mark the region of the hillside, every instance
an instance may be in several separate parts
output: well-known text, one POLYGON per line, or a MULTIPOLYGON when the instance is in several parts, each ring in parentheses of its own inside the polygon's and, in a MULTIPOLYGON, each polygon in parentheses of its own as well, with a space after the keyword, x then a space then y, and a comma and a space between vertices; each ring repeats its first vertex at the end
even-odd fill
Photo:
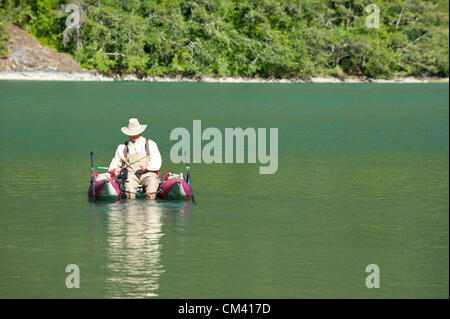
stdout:
MULTIPOLYGON (((72 1, 81 9, 78 47, 77 37, 72 36, 66 47, 63 42, 66 20, 71 13, 61 9, 69 1, 53 0, 0 0, 0 20, 14 23, 37 38, 39 42, 60 52, 68 53, 85 68, 97 70, 105 74, 134 74, 140 76, 225 77, 270 78, 289 79, 322 76, 340 77, 355 76, 371 78, 416 77, 449 77, 448 0, 376 0, 380 13, 379 28, 368 28, 366 23, 372 11, 366 11, 372 0, 173 0, 169 1, 153 0, 99 0, 72 1)), ((0 39, 0 53, 5 51, 5 39, 8 33, 3 30, 0 39)))
POLYGON ((43 71, 44 72, 66 72, 70 73, 83 71, 77 62, 65 54, 56 52, 39 44, 36 39, 25 32, 13 24, 6 26, 10 36, 10 44, 8 48, 8 55, 6 58, 0 59, 0 71, 29 72, 43 71))

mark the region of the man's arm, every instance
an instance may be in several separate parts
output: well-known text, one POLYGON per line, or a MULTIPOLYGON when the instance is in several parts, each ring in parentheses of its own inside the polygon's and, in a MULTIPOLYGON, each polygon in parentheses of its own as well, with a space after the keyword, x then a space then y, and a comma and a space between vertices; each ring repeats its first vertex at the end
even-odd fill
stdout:
POLYGON ((162 162, 162 159, 158 148, 156 143, 152 141, 148 141, 149 145, 150 159, 148 163, 147 170, 150 171, 156 171, 160 170, 162 162))
POLYGON ((108 171, 116 176, 118 175, 120 171, 121 163, 122 163, 120 154, 122 150, 121 151, 121 146, 123 145, 119 145, 116 150, 116 151, 115 155, 110 164, 108 171))

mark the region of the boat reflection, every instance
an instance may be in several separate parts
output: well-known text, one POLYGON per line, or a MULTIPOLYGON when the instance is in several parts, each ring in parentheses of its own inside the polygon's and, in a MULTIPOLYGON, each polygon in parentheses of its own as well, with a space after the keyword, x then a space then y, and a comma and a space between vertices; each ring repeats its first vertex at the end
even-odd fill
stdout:
POLYGON ((161 259, 162 244, 161 239, 164 235, 163 224, 176 214, 183 213, 182 221, 190 214, 190 203, 177 204, 142 201, 127 201, 122 203, 111 204, 108 214, 107 245, 108 265, 107 263, 108 274, 105 285, 107 298, 141 298, 158 296, 159 284, 160 275, 165 272, 161 259))

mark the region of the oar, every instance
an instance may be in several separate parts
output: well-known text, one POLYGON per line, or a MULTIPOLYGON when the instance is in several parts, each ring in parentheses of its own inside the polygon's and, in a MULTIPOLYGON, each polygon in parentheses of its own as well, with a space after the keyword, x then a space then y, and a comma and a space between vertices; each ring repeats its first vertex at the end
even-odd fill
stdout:
POLYGON ((190 185, 192 195, 192 199, 195 204, 195 198, 193 189, 192 184, 191 175, 190 171, 189 160, 186 151, 184 151, 186 161, 187 177, 188 184, 190 185))
POLYGON ((92 181, 91 179, 92 195, 92 196, 94 203, 96 198, 95 193, 95 171, 94 166, 93 151, 90 152, 91 162, 91 169, 92 181))

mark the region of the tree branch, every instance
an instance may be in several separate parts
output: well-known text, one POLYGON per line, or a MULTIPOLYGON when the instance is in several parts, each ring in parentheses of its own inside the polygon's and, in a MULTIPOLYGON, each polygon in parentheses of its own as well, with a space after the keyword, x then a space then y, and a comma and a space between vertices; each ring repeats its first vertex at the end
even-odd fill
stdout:
POLYGON ((121 56, 125 58, 126 56, 125 54, 116 52, 111 53, 107 52, 104 52, 104 54, 108 55, 117 56, 121 56))

